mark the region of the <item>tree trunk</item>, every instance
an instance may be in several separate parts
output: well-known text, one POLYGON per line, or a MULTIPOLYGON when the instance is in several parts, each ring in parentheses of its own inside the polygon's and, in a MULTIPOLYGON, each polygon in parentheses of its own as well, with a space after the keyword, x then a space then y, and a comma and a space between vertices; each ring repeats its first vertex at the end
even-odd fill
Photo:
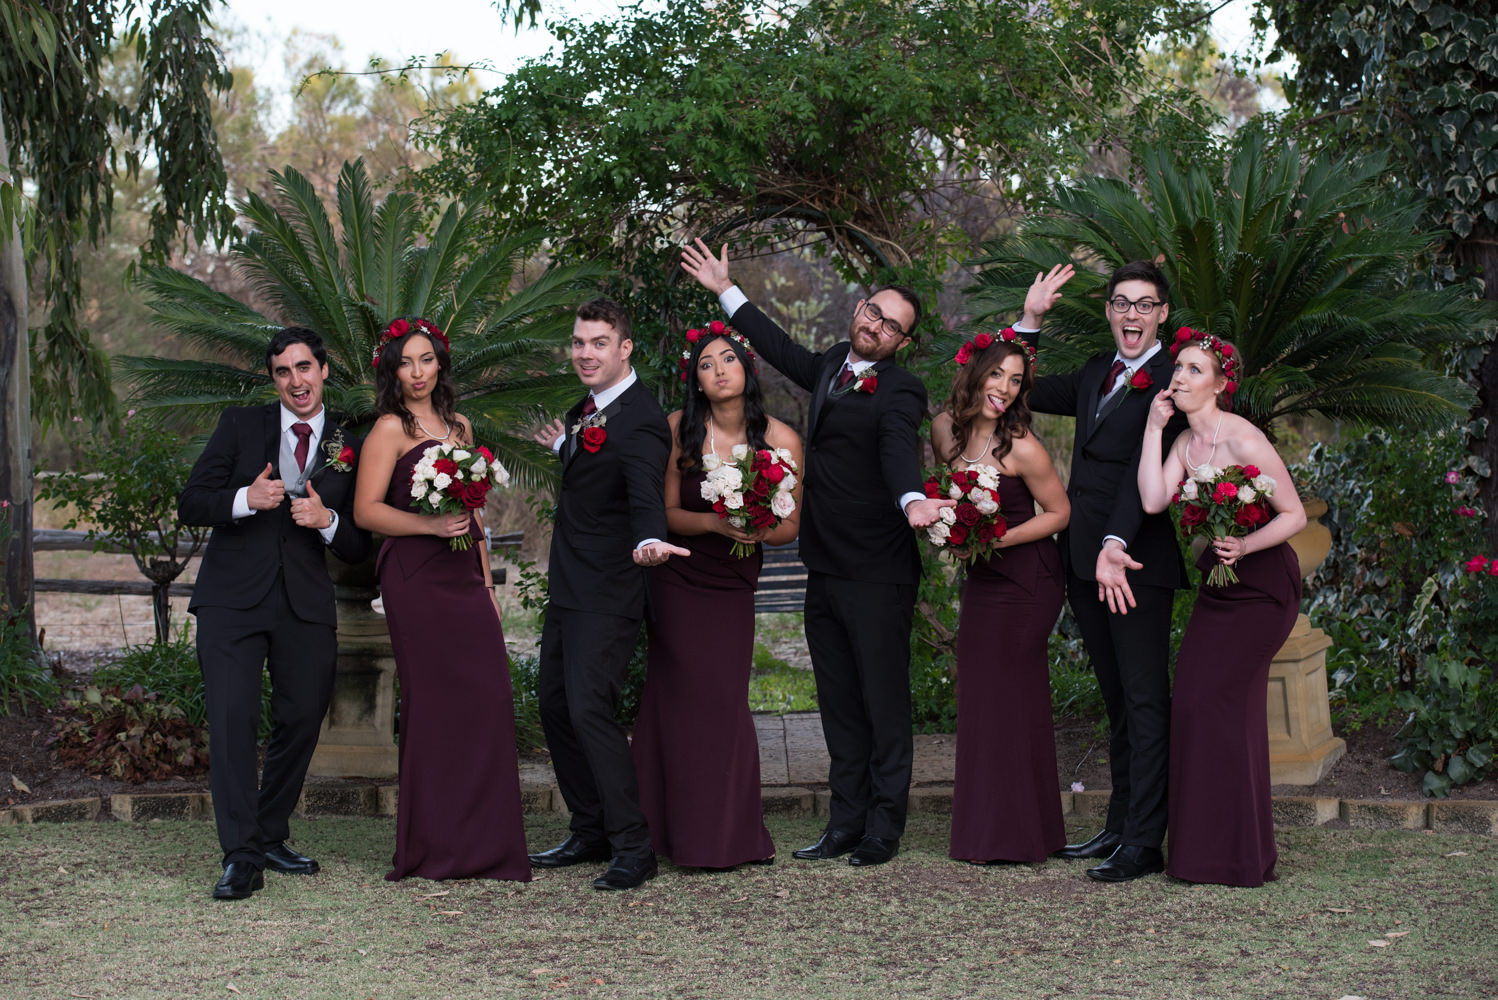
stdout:
MULTIPOLYGON (((7 548, 0 556, 3 567, 3 603, 24 616, 29 631, 34 635, 35 627, 31 606, 32 586, 32 501, 33 497, 30 435, 29 344, 27 321, 28 295, 19 229, 14 226, 7 232, 0 229, 0 381, 5 395, 0 404, 0 499, 7 500, 11 534, 7 548)), ((0 166, 8 162, 8 142, 0 117, 0 166)), ((18 179, 11 177, 10 182, 19 186, 18 179)))
MULTIPOLYGON (((1487 419, 1486 436, 1472 441, 1472 451, 1487 462, 1490 474, 1479 482, 1479 494, 1486 516, 1485 525, 1490 555, 1498 552, 1498 337, 1489 343, 1475 374, 1478 402, 1474 417, 1487 419)), ((1498 302, 1498 233, 1490 226, 1478 226, 1470 238, 1457 243, 1457 259, 1484 279, 1484 298, 1498 302)))

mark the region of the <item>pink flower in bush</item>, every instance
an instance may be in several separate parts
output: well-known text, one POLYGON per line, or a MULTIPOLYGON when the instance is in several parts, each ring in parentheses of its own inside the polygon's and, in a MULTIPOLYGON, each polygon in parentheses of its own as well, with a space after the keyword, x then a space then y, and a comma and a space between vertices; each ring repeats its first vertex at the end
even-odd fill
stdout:
MULTIPOLYGON (((1475 556, 1463 566, 1468 573, 1478 573, 1482 572, 1488 568, 1488 559, 1484 556, 1480 554, 1475 556)), ((1495 560, 1495 565, 1498 565, 1498 560, 1495 560)))
POLYGON ((1457 471, 1451 470, 1446 473, 1445 478, 1446 483, 1451 484, 1455 484, 1459 482, 1459 475, 1457 471))
POLYGON ((1475 517, 1477 513, 1475 509, 1465 506, 1460 506, 1455 509, 1455 513, 1460 516, 1471 518, 1475 517))

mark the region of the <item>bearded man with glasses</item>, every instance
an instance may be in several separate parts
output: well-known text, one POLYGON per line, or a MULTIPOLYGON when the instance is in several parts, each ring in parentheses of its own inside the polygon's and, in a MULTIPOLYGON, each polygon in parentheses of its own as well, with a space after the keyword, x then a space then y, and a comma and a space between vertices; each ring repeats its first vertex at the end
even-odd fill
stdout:
MULTIPOLYGON (((1108 280, 1105 302, 1116 350, 1095 355, 1076 371, 1037 378, 1029 403, 1032 411, 1075 416, 1076 424, 1068 489, 1072 518, 1060 541, 1069 600, 1099 683, 1109 720, 1112 791, 1104 830, 1085 843, 1067 845, 1055 853, 1064 858, 1101 860, 1086 873, 1100 882, 1128 881, 1164 869, 1161 847, 1166 830, 1170 694, 1167 668, 1173 591, 1186 585, 1185 569, 1168 513, 1146 515, 1139 497, 1137 475, 1144 430, 1153 398, 1170 383, 1174 362, 1158 340, 1158 330, 1169 314, 1169 282, 1155 262, 1138 260, 1118 268, 1108 280)), ((1061 264, 1034 280, 1015 331, 1036 345, 1042 321, 1075 271, 1061 264)), ((1169 440, 1185 428, 1185 418, 1177 412, 1165 433, 1169 440)))
POLYGON ((905 826, 912 761, 909 641, 920 566, 913 528, 927 527, 951 501, 924 497, 919 430, 928 409, 924 385, 893 360, 919 323, 921 303, 911 290, 896 286, 881 288, 857 304, 847 339, 818 354, 801 346, 753 305, 730 279, 726 244, 717 258, 700 239, 683 251, 683 269, 716 295, 735 328, 747 337, 756 353, 811 394, 799 550, 808 569, 805 626, 829 757, 830 813, 827 828, 817 843, 793 853, 800 860, 826 860, 848 855, 851 866, 879 865, 894 857, 905 826))

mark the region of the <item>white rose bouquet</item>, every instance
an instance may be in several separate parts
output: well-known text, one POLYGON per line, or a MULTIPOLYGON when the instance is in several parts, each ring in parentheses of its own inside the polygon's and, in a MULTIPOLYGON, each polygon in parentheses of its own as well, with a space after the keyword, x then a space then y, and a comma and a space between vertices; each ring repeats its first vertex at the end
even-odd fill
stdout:
MULTIPOLYGON (((702 463, 706 476, 701 489, 702 498, 711 502, 718 517, 743 530, 774 529, 795 510, 794 488, 798 481, 798 469, 788 449, 752 449, 741 443, 732 449, 732 461, 725 461, 715 453, 704 454, 702 463)), ((754 552, 754 544, 735 541, 731 550, 733 556, 741 558, 754 552)))
MULTIPOLYGON (((482 508, 491 486, 508 486, 510 479, 509 473, 486 446, 468 449, 448 443, 429 445, 413 469, 410 493, 420 514, 453 514, 482 508)), ((465 534, 449 540, 452 548, 466 550, 472 545, 470 536, 465 534)))

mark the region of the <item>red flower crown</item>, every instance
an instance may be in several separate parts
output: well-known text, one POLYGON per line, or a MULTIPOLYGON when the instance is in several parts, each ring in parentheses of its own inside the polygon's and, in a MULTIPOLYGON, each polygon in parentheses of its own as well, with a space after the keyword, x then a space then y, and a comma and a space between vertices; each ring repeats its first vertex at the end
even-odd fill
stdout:
POLYGON ((681 381, 687 381, 690 360, 696 344, 703 339, 714 337, 725 337, 735 342, 742 348, 749 360, 754 372, 758 374, 756 356, 747 340, 733 328, 718 320, 714 320, 705 327, 687 329, 685 336, 689 346, 682 352, 679 361, 681 381))
POLYGON ((450 350, 449 340, 442 330, 428 320, 421 318, 410 321, 403 318, 399 318, 391 322, 382 334, 373 352, 372 367, 377 367, 382 350, 393 340, 399 339, 415 329, 425 333, 434 340, 441 343, 444 348, 450 350))
POLYGON ((962 366, 966 365, 973 355, 987 349, 995 339, 1018 344, 1025 349, 1025 354, 1033 372, 1036 362, 1037 353, 1034 346, 1019 336, 1013 328, 1009 327, 1004 329, 997 334, 980 333, 959 348, 954 358, 957 365, 962 366))
POLYGON ((1240 375, 1240 363, 1233 346, 1213 335, 1187 327, 1180 327, 1176 333, 1174 342, 1170 346, 1171 355, 1174 360, 1182 348, 1189 346, 1206 351, 1216 357, 1223 373, 1227 380, 1222 390, 1225 395, 1230 397, 1237 391, 1240 375))

